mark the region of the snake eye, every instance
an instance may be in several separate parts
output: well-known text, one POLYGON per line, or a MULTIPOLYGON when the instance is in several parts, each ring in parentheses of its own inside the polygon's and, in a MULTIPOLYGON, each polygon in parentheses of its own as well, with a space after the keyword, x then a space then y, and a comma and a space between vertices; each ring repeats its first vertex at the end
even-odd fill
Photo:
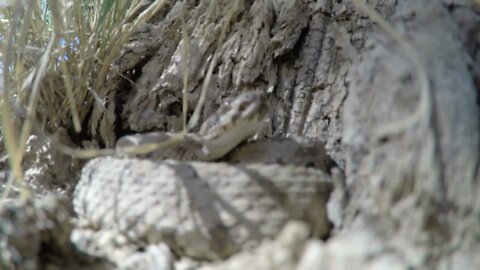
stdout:
POLYGON ((247 108, 248 104, 245 102, 243 103, 241 103, 239 107, 240 110, 245 110, 247 108))

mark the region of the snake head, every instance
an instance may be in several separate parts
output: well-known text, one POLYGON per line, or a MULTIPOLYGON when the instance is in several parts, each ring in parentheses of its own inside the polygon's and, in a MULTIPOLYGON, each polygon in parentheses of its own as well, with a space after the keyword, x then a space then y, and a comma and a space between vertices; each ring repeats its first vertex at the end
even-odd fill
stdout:
POLYGON ((206 120, 202 125, 200 129, 199 134, 204 141, 204 151, 210 159, 216 159, 223 156, 243 141, 253 136, 260 131, 267 117, 268 111, 267 99, 266 94, 260 91, 249 91, 241 94, 232 100, 221 105, 217 112, 206 120))

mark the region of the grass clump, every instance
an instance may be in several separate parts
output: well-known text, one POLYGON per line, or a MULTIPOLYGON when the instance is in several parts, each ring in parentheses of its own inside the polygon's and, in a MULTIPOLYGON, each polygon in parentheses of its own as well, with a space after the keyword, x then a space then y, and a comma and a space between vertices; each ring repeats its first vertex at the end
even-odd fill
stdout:
MULTIPOLYGON (((21 0, 0 3, 0 15, 1 69, 3 81, 0 97, 1 126, 6 150, 9 156, 10 178, 3 196, 7 196, 9 188, 15 179, 21 185, 22 173, 21 165, 25 150, 27 140, 33 130, 44 135, 53 134, 58 128, 63 127, 76 132, 83 132, 86 127, 82 126, 94 106, 105 107, 107 92, 105 83, 112 70, 112 66, 123 45, 137 26, 151 18, 155 11, 167 1, 157 1, 143 12, 138 12, 140 6, 145 6, 142 0, 125 1, 105 0, 85 0, 81 1, 69 0, 21 0)), ((92 156, 99 153, 94 150, 76 150, 60 145, 59 149, 70 154, 80 156, 92 156)))

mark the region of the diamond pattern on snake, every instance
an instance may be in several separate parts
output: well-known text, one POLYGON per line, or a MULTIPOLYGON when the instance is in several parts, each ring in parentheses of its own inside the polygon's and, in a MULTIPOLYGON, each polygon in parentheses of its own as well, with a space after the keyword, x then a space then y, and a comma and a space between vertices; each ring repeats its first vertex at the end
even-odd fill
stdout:
MULTIPOLYGON (((105 258, 121 268, 138 267, 138 258, 161 265, 172 265, 173 256, 186 256, 201 260, 219 260, 256 245, 263 239, 275 237, 289 220, 300 220, 309 225, 313 237, 324 236, 329 229, 325 205, 333 188, 331 177, 327 172, 330 162, 316 162, 326 158, 323 147, 317 153, 310 151, 314 148, 311 144, 306 152, 297 142, 303 140, 284 138, 280 140, 265 139, 249 142, 248 140, 261 130, 268 116, 267 95, 258 91, 242 93, 231 102, 223 104, 216 113, 206 120, 197 133, 190 133, 168 145, 153 152, 119 157, 101 157, 89 161, 83 169, 80 180, 75 189, 73 204, 77 217, 77 227, 70 237, 77 248, 90 255, 105 258), (254 157, 239 149, 267 149, 282 159, 281 164, 253 153, 254 157), (218 161, 228 153, 230 163, 218 161), (294 157, 294 164, 289 164, 288 157, 294 157), (311 164, 322 164, 318 168, 311 164), (281 154, 274 151, 287 151, 281 154)), ((128 147, 170 140, 177 134, 157 132, 153 133, 129 135, 118 140, 117 149, 119 153, 128 147)))

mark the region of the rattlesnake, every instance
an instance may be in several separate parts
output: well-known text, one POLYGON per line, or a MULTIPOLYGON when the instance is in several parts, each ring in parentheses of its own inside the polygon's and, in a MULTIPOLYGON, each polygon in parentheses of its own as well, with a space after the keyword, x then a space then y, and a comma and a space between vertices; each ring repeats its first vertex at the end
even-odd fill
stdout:
MULTIPOLYGON (((235 165, 219 162, 200 162, 219 159, 233 148, 259 131, 263 125, 268 111, 265 94, 258 92, 246 92, 230 102, 223 104, 215 114, 205 121, 198 133, 190 133, 166 147, 152 153, 136 155, 148 159, 108 157, 93 159, 87 163, 75 190, 73 202, 78 218, 78 227, 72 234, 72 242, 81 250, 93 256, 105 257, 119 266, 129 265, 129 258, 136 258, 140 250, 152 250, 152 246, 165 242, 178 256, 188 256, 198 259, 217 260, 256 244, 262 239, 275 236, 286 222, 292 219, 299 219, 307 222, 315 236, 325 235, 329 229, 325 206, 332 188, 330 176, 322 170, 290 165, 253 163, 249 164, 239 163, 235 165), (172 157, 178 160, 154 161, 172 157), (183 160, 202 160, 187 162, 183 160)), ((175 134, 169 133, 132 134, 118 140, 117 149, 120 154, 124 149, 174 138, 175 134)))

